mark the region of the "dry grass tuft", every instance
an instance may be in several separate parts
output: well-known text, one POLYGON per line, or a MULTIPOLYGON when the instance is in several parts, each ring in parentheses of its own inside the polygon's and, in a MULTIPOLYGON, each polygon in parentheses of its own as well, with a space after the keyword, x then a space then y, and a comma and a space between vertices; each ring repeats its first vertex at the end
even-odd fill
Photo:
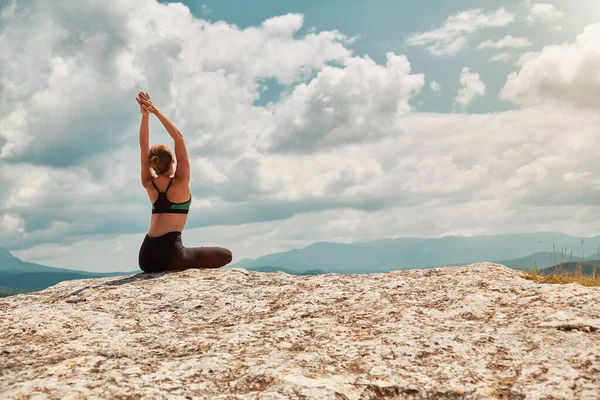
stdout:
POLYGON ((523 277, 534 281, 538 283, 559 284, 567 284, 574 283, 586 286, 600 286, 600 278, 598 275, 594 276, 587 276, 574 273, 558 272, 547 275, 539 274, 536 266, 533 270, 525 270, 523 273, 523 277))
MULTIPOLYGON (((566 248, 561 250, 560 264, 556 258, 556 246, 553 243, 555 262, 556 267, 552 273, 541 273, 536 264, 533 269, 525 269, 523 273, 524 278, 540 283, 559 284, 567 284, 574 283, 586 286, 600 286, 600 247, 598 250, 598 258, 597 262, 591 261, 586 261, 572 262, 572 248, 569 262, 565 263, 566 253, 566 248)), ((584 239, 581 244, 583 250, 584 239)), ((582 254, 581 260, 584 260, 584 255, 582 254)))

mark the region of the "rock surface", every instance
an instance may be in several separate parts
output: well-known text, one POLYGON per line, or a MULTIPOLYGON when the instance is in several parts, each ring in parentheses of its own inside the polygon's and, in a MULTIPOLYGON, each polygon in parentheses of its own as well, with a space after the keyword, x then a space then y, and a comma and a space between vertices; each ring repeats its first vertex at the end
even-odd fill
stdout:
POLYGON ((496 264, 482 263, 466 266, 362 275, 293 276, 280 273, 257 273, 241 269, 201 270, 63 282, 43 291, 0 299, 0 398, 62 399, 99 398, 132 399, 144 398, 171 399, 423 399, 475 399, 486 398, 527 399, 600 399, 600 289, 571 285, 542 285, 523 279, 518 272, 496 264))

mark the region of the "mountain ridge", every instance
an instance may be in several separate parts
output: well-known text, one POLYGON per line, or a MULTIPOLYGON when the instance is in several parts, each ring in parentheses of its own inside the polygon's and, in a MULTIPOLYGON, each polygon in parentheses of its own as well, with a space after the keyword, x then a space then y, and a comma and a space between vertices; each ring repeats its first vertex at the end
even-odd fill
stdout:
MULTIPOLYGON (((267 272, 279 271, 297 275, 309 275, 333 273, 352 274, 363 274, 412 269, 427 269, 445 266, 455 266, 478 262, 489 261, 519 270, 537 265, 538 269, 553 267, 565 254, 552 251, 558 243, 562 249, 570 247, 576 254, 579 247, 584 254, 596 253, 595 249, 600 243, 600 235, 588 239, 555 232, 530 233, 469 236, 450 235, 439 238, 395 238, 353 243, 339 243, 331 241, 316 242, 304 247, 265 255, 256 259, 244 259, 224 268, 244 268, 248 270, 267 272)), ((138 273, 142 271, 101 273, 50 267, 39 264, 25 262, 14 256, 6 249, 0 247, 0 285, 18 290, 39 290, 65 280, 120 276, 138 273)), ((563 261, 581 261, 581 257, 568 255, 563 261)), ((584 260, 596 260, 594 256, 587 256, 584 260)))
MULTIPOLYGON (((411 269, 421 269, 445 266, 462 265, 475 262, 492 261, 518 269, 533 267, 535 262, 540 267, 548 267, 554 265, 554 258, 560 261, 560 252, 554 250, 557 244, 562 248, 572 249, 575 254, 583 241, 585 245, 580 247, 584 254, 595 254, 584 259, 595 259, 596 250, 600 245, 600 236, 585 238, 551 232, 539 232, 528 234, 511 234, 476 236, 448 236, 441 238, 399 238, 353 243, 319 242, 297 249, 269 254, 253 259, 244 259, 225 268, 244 268, 253 270, 260 267, 280 267, 290 271, 301 272, 311 269, 322 269, 329 273, 367 273, 411 269)), ((572 260, 581 260, 580 256, 573 256, 572 260)))
POLYGON ((110 272, 106 273, 98 272, 92 272, 45 266, 40 264, 26 262, 13 255, 8 249, 0 247, 0 297, 4 297, 10 295, 40 290, 66 280, 81 279, 113 277, 129 275, 137 273, 139 271, 125 272, 110 272))

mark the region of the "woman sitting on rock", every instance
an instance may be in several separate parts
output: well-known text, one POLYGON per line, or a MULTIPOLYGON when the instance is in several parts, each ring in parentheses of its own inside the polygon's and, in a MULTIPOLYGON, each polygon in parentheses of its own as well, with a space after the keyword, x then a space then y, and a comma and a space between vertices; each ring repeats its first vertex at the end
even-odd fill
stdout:
POLYGON ((142 115, 140 131, 141 163, 141 180, 152 204, 152 214, 150 228, 144 239, 139 252, 139 266, 145 272, 157 272, 182 270, 192 268, 219 268, 231 262, 233 254, 228 249, 217 247, 202 247, 187 248, 182 245, 181 234, 186 222, 191 203, 190 180, 190 164, 183 136, 175 126, 155 106, 147 93, 140 92, 136 99, 140 107, 142 115), (172 152, 166 144, 158 144, 149 149, 149 114, 154 114, 161 122, 174 141, 175 154, 177 162, 177 169, 172 168, 175 161, 172 152), (151 172, 151 169, 156 173, 156 179, 151 172))

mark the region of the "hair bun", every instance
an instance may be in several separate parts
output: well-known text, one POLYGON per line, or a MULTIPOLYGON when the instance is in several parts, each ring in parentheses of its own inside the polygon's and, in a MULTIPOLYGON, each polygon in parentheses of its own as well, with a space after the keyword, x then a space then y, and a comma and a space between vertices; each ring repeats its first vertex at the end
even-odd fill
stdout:
POLYGON ((148 159, 151 167, 158 176, 162 175, 170 169, 170 164, 173 157, 170 149, 166 145, 162 144, 152 146, 149 150, 148 159))

